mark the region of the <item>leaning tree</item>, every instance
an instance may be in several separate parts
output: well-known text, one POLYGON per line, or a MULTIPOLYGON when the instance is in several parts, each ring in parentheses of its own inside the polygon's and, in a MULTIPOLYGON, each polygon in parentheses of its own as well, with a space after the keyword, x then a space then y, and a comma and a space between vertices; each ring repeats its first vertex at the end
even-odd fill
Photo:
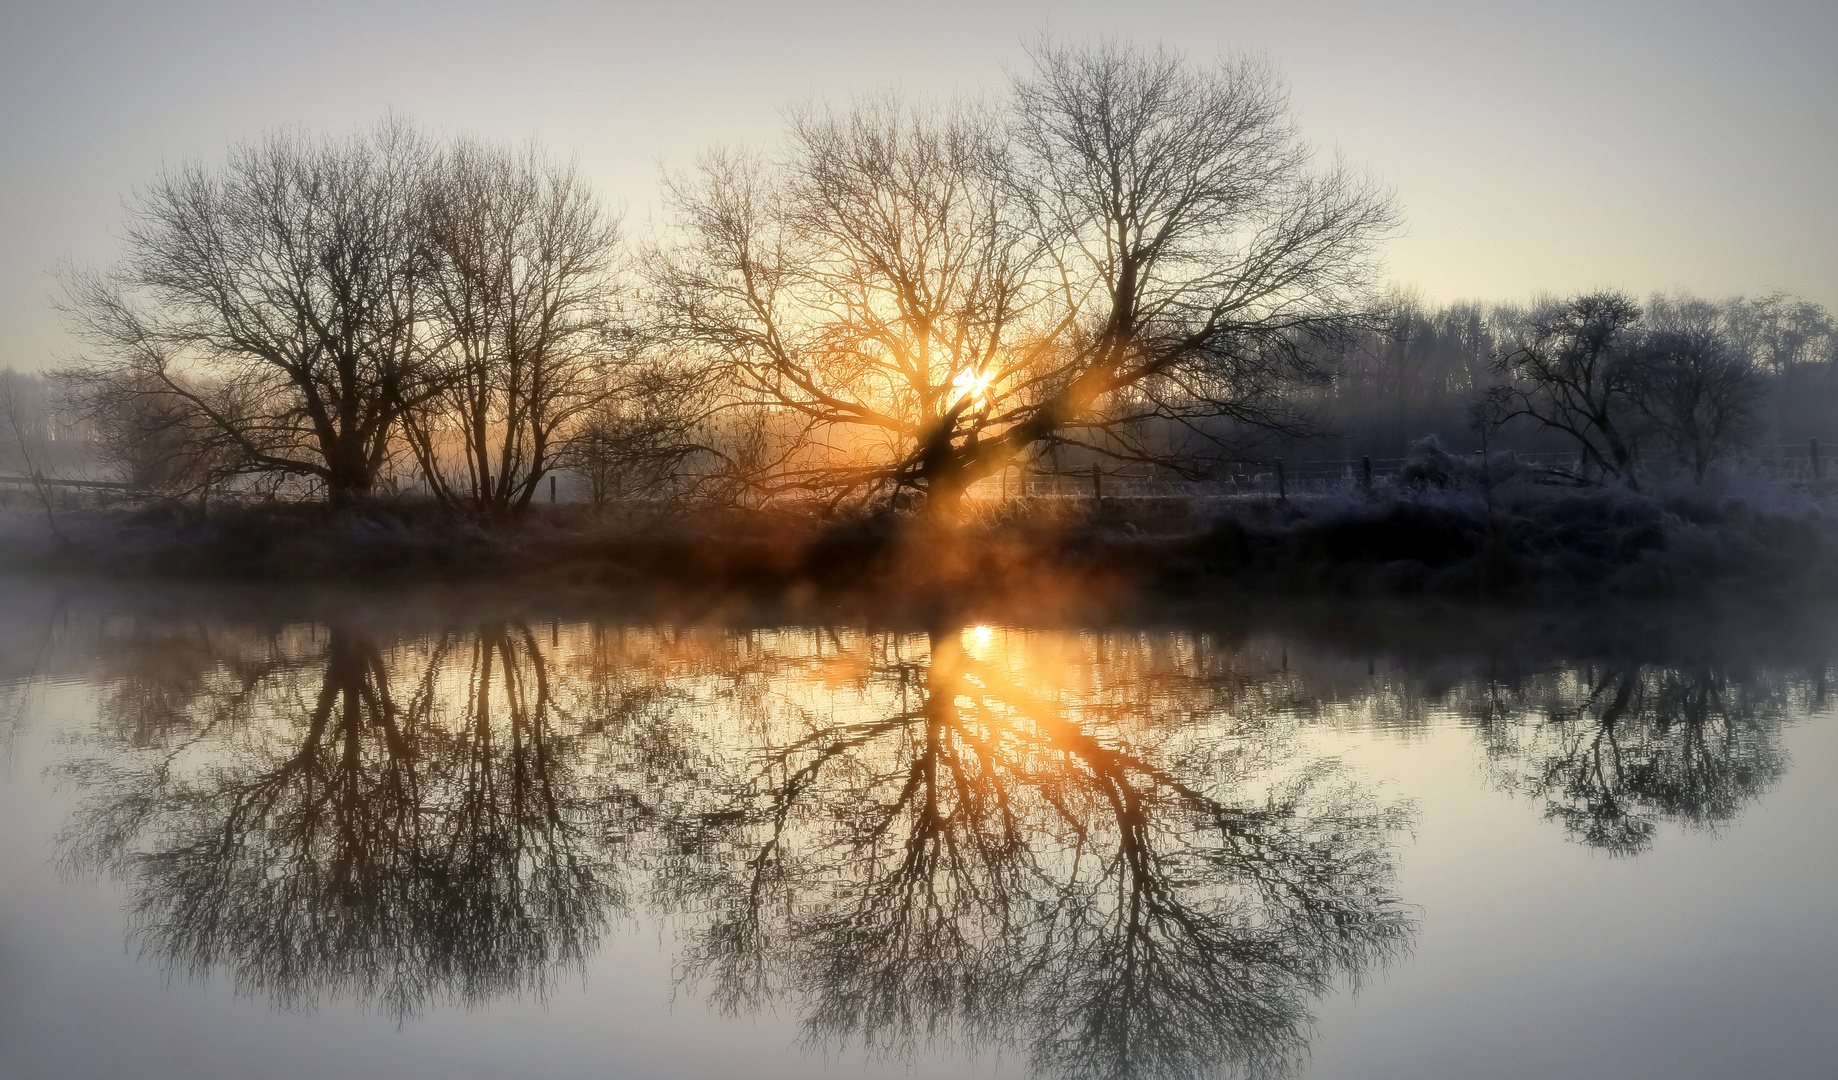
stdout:
POLYGON ((799 491, 839 499, 895 485, 915 485, 935 495, 947 480, 938 451, 997 424, 1022 389, 1016 374, 1053 346, 1056 329, 1037 278, 1036 242, 1012 219, 1001 180, 1003 148, 994 116, 973 107, 925 108, 889 96, 864 102, 843 115, 820 107, 791 112, 789 144, 780 158, 722 150, 704 157, 695 176, 673 180, 666 189, 679 229, 648 255, 653 294, 665 337, 699 354, 732 411, 767 409, 766 452, 752 458, 750 480, 770 496, 799 491))
POLYGON ((1280 80, 1261 61, 1234 59, 1197 67, 1172 51, 1111 44, 1076 49, 1043 42, 1003 114, 963 106, 927 112, 884 98, 839 115, 819 108, 791 113, 791 139, 780 157, 718 152, 668 190, 677 229, 650 257, 657 308, 677 340, 726 373, 734 407, 770 407, 779 441, 756 478, 767 493, 818 492, 834 499, 907 487, 924 493, 933 511, 949 519, 968 485, 1040 449, 1071 443, 1114 458, 1155 463, 1192 473, 1226 444, 1225 427, 1294 428, 1279 394, 1292 378, 1314 375, 1316 349, 1373 320, 1374 246, 1398 221, 1391 196, 1341 164, 1321 170, 1297 135, 1280 80))

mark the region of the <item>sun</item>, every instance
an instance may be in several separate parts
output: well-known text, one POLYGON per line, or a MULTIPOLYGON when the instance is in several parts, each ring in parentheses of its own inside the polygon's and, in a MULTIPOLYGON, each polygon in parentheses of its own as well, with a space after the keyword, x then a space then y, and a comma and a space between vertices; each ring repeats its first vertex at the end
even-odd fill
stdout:
POLYGON ((979 625, 974 628, 972 635, 977 646, 982 647, 989 645, 993 636, 993 629, 987 625, 979 625))
POLYGON ((967 399, 978 405, 986 403, 990 385, 994 377, 987 369, 974 369, 961 372, 953 379, 952 387, 959 400, 967 399))

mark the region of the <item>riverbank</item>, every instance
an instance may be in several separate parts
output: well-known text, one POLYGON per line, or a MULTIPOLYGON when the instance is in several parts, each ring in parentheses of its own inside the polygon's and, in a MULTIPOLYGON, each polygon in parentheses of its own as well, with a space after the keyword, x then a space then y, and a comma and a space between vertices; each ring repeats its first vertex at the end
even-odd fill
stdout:
POLYGON ((1290 594, 1566 595, 1691 596, 1711 589, 1838 597, 1838 518, 1817 498, 1780 489, 1741 493, 1692 489, 1647 493, 1615 488, 1576 490, 1525 483, 1495 488, 1403 488, 1274 499, 1019 500, 981 505, 963 526, 943 534, 907 513, 828 518, 781 511, 539 506, 522 521, 482 524, 412 501, 379 502, 340 510, 296 504, 60 512, 54 522, 16 509, 0 521, 0 572, 270 582, 465 582, 506 580, 603 589, 733 590, 767 596, 798 592, 859 592, 884 598, 966 592, 1178 595, 1221 587, 1290 594))

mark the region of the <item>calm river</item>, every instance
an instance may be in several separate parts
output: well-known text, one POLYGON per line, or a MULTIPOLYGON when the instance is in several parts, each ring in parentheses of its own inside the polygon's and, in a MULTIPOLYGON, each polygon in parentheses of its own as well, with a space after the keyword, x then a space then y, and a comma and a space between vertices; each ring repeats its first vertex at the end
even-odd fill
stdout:
POLYGON ((1838 685, 1838 617, 1609 610, 1582 613, 1224 603, 1086 625, 1026 624, 990 611, 877 625, 708 607, 662 611, 501 596, 319 597, 181 588, 129 590, 0 582, 0 1078, 855 1077, 1811 1078, 1838 1072, 1838 685))

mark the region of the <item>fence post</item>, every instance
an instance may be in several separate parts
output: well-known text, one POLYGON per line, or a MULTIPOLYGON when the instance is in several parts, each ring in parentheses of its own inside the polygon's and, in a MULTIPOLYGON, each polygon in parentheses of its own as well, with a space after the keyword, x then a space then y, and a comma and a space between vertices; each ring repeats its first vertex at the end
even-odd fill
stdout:
POLYGON ((1371 461, 1369 456, 1362 456, 1363 483, 1366 488, 1371 488, 1373 479, 1371 461))
POLYGON ((1094 493, 1094 498, 1101 503, 1102 497, 1102 491, 1101 482, 1102 472, 1101 465, 1094 462, 1092 466, 1092 477, 1094 493))
POLYGON ((549 500, 553 505, 556 501, 556 495, 557 487, 556 482, 558 478, 552 473, 549 477, 549 500))
POLYGON ((1820 455, 1818 438, 1814 437, 1809 439, 1809 456, 1812 475, 1815 480, 1822 480, 1822 464, 1820 455))
POLYGON ((1279 500, 1286 501, 1286 480, 1285 467, 1282 459, 1276 462, 1279 493, 1279 500))

